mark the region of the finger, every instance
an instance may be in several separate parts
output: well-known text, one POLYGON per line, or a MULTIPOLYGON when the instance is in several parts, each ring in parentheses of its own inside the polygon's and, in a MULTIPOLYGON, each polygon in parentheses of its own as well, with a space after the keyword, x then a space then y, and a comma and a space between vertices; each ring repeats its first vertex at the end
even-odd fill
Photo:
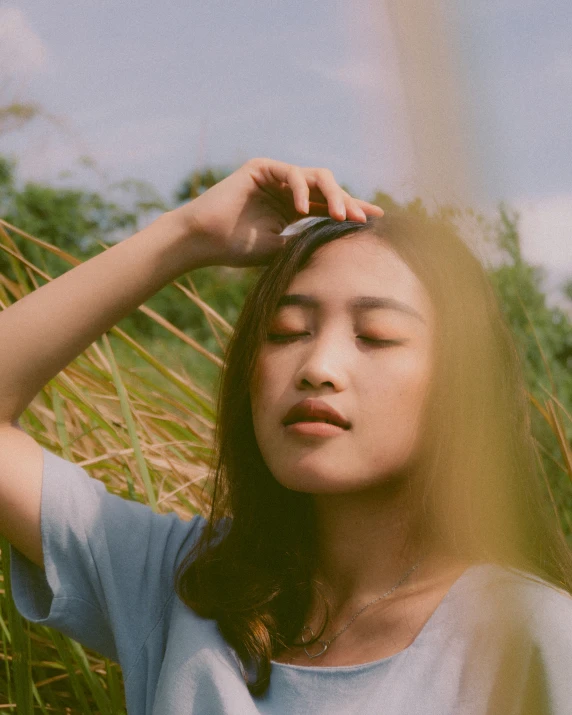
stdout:
POLYGON ((363 223, 367 223, 367 216, 363 209, 359 205, 355 199, 348 194, 346 194, 344 198, 345 198, 346 208, 346 215, 348 220, 358 221, 363 223))
MULTIPOLYGON (((316 203, 312 202, 310 205, 310 210, 309 215, 318 217, 331 217, 330 209, 327 204, 316 203)), ((364 213, 363 215, 355 214, 348 210, 346 216, 346 220, 367 224, 367 218, 364 213)))
POLYGON ((295 210, 301 214, 308 214, 309 210, 309 188, 303 172, 301 168, 284 162, 267 159, 252 159, 247 164, 252 176, 259 185, 265 185, 278 184, 281 190, 291 190, 295 210))
POLYGON ((288 183, 288 173, 293 166, 285 162, 264 158, 250 159, 245 165, 244 165, 255 179, 267 183, 288 183))
MULTIPOLYGON (((362 201, 358 203, 365 204, 365 210, 358 207, 349 206, 346 213, 347 217, 347 220, 358 221, 362 223, 367 223, 367 215, 372 215, 376 217, 384 215, 383 209, 362 201), (373 208, 375 211, 368 213, 367 211, 368 207, 373 208)), ((316 216, 325 217, 330 216, 330 214, 328 205, 320 202, 310 202, 310 207, 309 216, 316 216)), ((359 200, 353 199, 354 203, 359 200)))
POLYGON ((294 205, 298 212, 304 214, 308 214, 310 209, 309 200, 309 196, 310 190, 303 172, 298 166, 290 166, 285 183, 291 190, 293 195, 294 205))
MULTIPOLYGON (((330 217, 330 207, 326 204, 318 202, 310 202, 310 215, 315 216, 330 217)), ((364 213, 364 218, 360 218, 354 217, 354 215, 347 211, 346 220, 354 221, 358 221, 365 223, 367 220, 364 213)))
POLYGON ((317 169, 313 177, 317 186, 320 190, 327 203, 329 209, 329 213, 332 218, 336 218, 342 220, 346 220, 346 204, 343 191, 336 181, 331 171, 327 169, 317 169))
MULTIPOLYGON (((376 205, 356 198, 344 191, 343 193, 346 206, 348 205, 348 198, 352 201, 368 215, 380 217, 384 215, 383 209, 376 205)), ((311 185, 310 188, 310 202, 319 204, 324 202, 324 197, 320 189, 311 185)))
POLYGON ((325 200, 328 206, 328 213, 333 217, 343 220, 349 215, 354 220, 367 221, 367 215, 376 216, 381 216, 385 213, 381 208, 373 204, 353 198, 337 184, 332 172, 327 169, 308 168, 304 169, 288 163, 264 158, 250 160, 248 164, 253 173, 253 177, 264 183, 279 183, 284 190, 289 187, 293 195, 294 206, 299 213, 309 214, 309 201, 320 203, 325 200))
POLYGON ((367 215, 378 216, 380 217, 384 215, 384 210, 380 207, 374 204, 358 199, 353 199, 359 206, 367 215))
POLYGON ((347 216, 350 219, 360 221, 364 223, 367 222, 367 215, 380 217, 384 215, 383 210, 377 206, 368 202, 362 201, 353 197, 345 191, 346 210, 347 216))

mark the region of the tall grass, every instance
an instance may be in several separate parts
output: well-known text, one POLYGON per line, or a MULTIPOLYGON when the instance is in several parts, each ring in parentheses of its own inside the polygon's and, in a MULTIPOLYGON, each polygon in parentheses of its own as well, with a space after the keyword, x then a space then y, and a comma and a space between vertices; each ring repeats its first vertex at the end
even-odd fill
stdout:
MULTIPOLYGON (((183 520, 208 510, 210 498, 209 468, 215 419, 214 385, 200 369, 201 359, 218 372, 222 360, 143 304, 139 309, 152 321, 162 325, 170 349, 135 340, 117 326, 103 336, 45 386, 19 420, 22 427, 43 446, 82 467, 117 495, 146 503, 159 512, 175 511, 183 520), (193 352, 199 357, 189 370, 176 363, 193 352)), ((48 628, 32 625, 20 618, 11 599, 9 571, 10 555, 6 541, 0 541, 2 590, 0 596, 0 710, 19 714, 49 713, 118 715, 125 712, 121 673, 117 665, 48 628)), ((80 260, 0 220, 0 248, 9 260, 16 281, 0 274, 0 307, 4 309, 52 277, 25 259, 13 238, 15 234, 75 266, 80 260)), ((567 435, 572 419, 555 395, 547 392, 545 400, 530 398, 557 438, 561 456, 557 463, 566 479, 572 480, 572 453, 567 435)), ((174 283, 187 299, 200 307, 221 348, 233 329, 197 295, 192 284, 174 283)), ((539 444, 538 456, 541 466, 550 456, 539 444)), ((568 515, 556 512, 555 519, 565 519, 568 515)))
MULTIPOLYGON (((194 351, 218 370, 222 360, 144 305, 138 308, 165 329, 173 355, 169 362, 154 353, 153 346, 135 340, 117 326, 103 336, 45 386, 19 420, 22 428, 43 446, 82 467, 117 495, 146 503, 159 512, 175 511, 183 520, 208 510, 210 497, 208 475, 215 416, 212 385, 208 388, 201 383, 210 382, 175 366, 177 353, 194 351)), ((20 715, 37 712, 118 714, 125 710, 119 667, 51 629, 29 624, 18 615, 10 595, 9 566, 10 553, 5 541, 0 543, 2 583, 0 602, 0 709, 20 715)), ((24 258, 13 239, 14 232, 75 266, 79 260, 0 221, 0 247, 8 257, 17 282, 0 275, 0 304, 3 309, 52 278, 24 258)), ((196 295, 191 286, 175 283, 188 299, 200 307, 222 346, 232 328, 196 295)))

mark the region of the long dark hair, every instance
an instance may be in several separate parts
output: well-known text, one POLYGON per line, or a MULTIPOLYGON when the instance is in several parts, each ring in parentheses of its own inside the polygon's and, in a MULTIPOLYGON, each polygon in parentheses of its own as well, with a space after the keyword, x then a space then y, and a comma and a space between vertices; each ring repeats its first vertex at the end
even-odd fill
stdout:
POLYGON ((312 576, 316 565, 313 508, 310 495, 286 489, 276 481, 263 460, 255 438, 248 387, 266 331, 279 299, 318 247, 342 237, 368 230, 398 253, 423 283, 435 307, 437 330, 434 378, 426 410, 421 475, 411 486, 415 529, 441 541, 455 557, 472 562, 486 561, 517 568, 572 592, 572 559, 552 513, 548 512, 530 433, 529 406, 516 348, 483 267, 447 220, 416 211, 397 212, 362 223, 319 219, 289 238, 285 247, 275 256, 248 295, 229 344, 219 392, 212 510, 200 541, 179 566, 175 586, 180 599, 201 616, 216 620, 223 637, 235 650, 251 694, 262 695, 269 685, 272 658, 294 641, 302 629, 310 602, 312 576), (220 537, 220 524, 228 525, 220 537))

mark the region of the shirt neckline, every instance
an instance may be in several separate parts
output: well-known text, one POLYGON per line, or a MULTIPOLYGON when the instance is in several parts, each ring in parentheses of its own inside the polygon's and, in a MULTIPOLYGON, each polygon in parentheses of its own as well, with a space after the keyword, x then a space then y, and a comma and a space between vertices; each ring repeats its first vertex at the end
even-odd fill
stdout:
POLYGON ((493 565, 486 563, 476 563, 469 566, 462 572, 452 584, 431 615, 413 641, 401 651, 377 660, 353 665, 331 666, 294 665, 271 660, 272 668, 281 668, 298 671, 307 671, 312 673, 323 672, 341 672, 372 668, 399 658, 405 655, 433 630, 436 623, 444 610, 448 607, 450 600, 464 589, 478 570, 493 565))

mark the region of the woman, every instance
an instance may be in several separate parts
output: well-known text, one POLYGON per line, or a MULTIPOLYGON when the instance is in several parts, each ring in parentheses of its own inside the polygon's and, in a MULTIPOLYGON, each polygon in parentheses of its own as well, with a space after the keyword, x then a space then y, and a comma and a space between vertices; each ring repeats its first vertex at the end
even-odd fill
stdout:
POLYGON ((195 200, 159 218, 151 226, 20 300, 0 316, 0 455, 0 525, 14 547, 13 588, 18 609, 31 620, 55 627, 122 664, 129 713, 566 713, 572 705, 572 691, 566 670, 572 650, 572 586, 569 552, 555 534, 543 510, 528 431, 525 399, 512 343, 480 266, 446 224, 420 215, 382 217, 380 209, 350 197, 327 170, 301 168, 266 159, 253 160, 195 200), (16 427, 16 420, 44 384, 106 330, 179 274, 203 265, 247 265, 270 263, 246 301, 229 347, 220 393, 214 504, 208 523, 201 516, 186 522, 112 495, 84 470, 46 450, 16 427), (305 215, 327 216, 290 238, 281 234, 286 226, 305 215))

